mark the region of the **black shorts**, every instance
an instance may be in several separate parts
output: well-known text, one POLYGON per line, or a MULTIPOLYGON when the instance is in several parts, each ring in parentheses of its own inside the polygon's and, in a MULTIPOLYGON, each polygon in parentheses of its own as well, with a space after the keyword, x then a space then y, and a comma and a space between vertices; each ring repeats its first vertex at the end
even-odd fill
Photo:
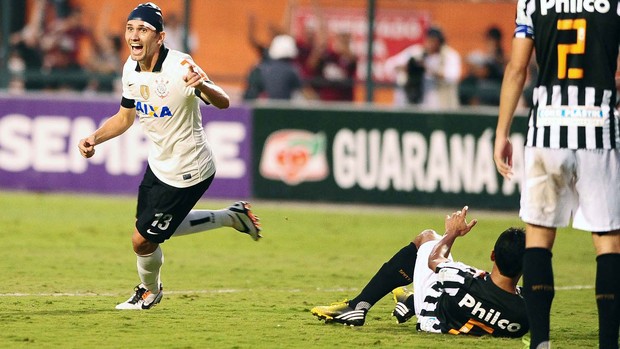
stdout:
POLYGON ((170 238, 183 220, 210 186, 213 180, 214 175, 203 181, 190 187, 184 188, 177 188, 164 183, 157 178, 148 165, 143 179, 139 187, 139 191, 137 203, 136 223, 136 227, 139 233, 147 240, 154 243, 161 243, 170 238))

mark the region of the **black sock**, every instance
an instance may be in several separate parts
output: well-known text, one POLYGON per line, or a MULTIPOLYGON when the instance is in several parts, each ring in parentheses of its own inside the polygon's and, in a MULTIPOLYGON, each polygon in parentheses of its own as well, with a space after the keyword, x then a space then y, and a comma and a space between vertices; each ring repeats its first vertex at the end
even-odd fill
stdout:
POLYGON ((552 254, 550 250, 543 248, 526 248, 523 260, 523 295, 526 303, 531 337, 530 348, 535 348, 542 342, 549 341, 550 315, 551 306, 554 296, 554 280, 552 266, 552 254))
POLYGON ((605 254, 597 256, 597 268, 595 289, 599 320, 599 348, 604 349, 618 349, 619 330, 620 322, 620 253, 614 253, 612 254, 605 254))
POLYGON ((414 243, 410 243, 395 254, 389 261, 385 263, 371 279, 358 296, 349 301, 349 305, 355 309, 359 302, 361 308, 369 309, 372 306, 387 294, 397 287, 408 285, 413 282, 413 275, 417 253, 417 249, 414 243))

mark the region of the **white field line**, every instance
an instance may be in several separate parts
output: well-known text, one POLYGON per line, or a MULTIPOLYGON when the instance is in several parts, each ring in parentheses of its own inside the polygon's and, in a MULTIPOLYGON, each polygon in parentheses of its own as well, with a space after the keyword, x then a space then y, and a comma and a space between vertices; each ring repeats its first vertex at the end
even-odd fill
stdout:
MULTIPOLYGON (((0 297, 83 297, 93 297, 97 296, 110 297, 115 297, 125 295, 127 293, 105 293, 83 292, 56 292, 52 293, 0 293, 0 297)), ((209 289, 205 290, 191 290, 165 291, 165 295, 207 294, 245 293, 254 291, 251 289, 209 289)), ((574 285, 570 286, 559 286, 555 288, 556 291, 577 290, 587 290, 594 289, 594 285, 574 285)), ((333 293, 338 292, 355 292, 360 290, 356 288, 318 288, 314 291, 333 293)), ((301 289, 282 289, 280 290, 273 290, 277 292, 288 293, 300 293, 305 291, 301 289)))

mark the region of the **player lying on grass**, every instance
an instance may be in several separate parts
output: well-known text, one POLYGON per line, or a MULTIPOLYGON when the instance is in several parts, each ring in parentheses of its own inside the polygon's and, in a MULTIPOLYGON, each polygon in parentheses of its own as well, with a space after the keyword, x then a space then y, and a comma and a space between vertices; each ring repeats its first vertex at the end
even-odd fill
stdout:
POLYGON ((414 238, 413 242, 403 248, 384 264, 363 289, 360 294, 351 300, 311 309, 312 314, 328 323, 333 322, 354 326, 363 326, 367 312, 372 306, 391 291, 396 304, 392 314, 401 324, 417 316, 417 330, 436 333, 487 335, 502 337, 522 337, 529 329, 524 303, 517 284, 521 276, 525 239, 524 230, 517 228, 510 228, 501 233, 489 258, 494 262, 490 273, 453 261, 450 251, 456 239, 467 234, 478 221, 466 222, 468 206, 461 210, 447 216, 445 220, 445 232, 443 237, 429 229, 422 232, 414 238), (403 287, 413 283, 413 292, 403 287))

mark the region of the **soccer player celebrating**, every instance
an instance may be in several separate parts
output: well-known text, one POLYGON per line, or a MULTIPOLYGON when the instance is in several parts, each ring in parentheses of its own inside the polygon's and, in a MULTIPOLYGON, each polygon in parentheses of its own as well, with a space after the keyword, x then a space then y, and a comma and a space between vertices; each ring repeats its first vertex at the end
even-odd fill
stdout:
POLYGON ((520 337, 527 333, 528 323, 523 300, 520 295, 517 284, 521 276, 521 266, 525 242, 523 229, 510 228, 500 234, 491 253, 493 264, 490 274, 453 260, 450 251, 456 239, 467 234, 478 221, 466 222, 468 206, 445 218, 445 232, 443 237, 429 229, 417 235, 411 243, 403 248, 385 263, 355 298, 328 306, 319 306, 311 309, 312 314, 323 320, 354 326, 363 326, 368 310, 391 290, 396 304, 393 314, 399 323, 405 322, 415 315, 417 319, 417 329, 424 332, 457 334, 486 335, 501 337, 520 337), (413 293, 403 287, 413 282, 413 293))
POLYGON ((217 210, 192 210, 194 206, 209 187, 215 175, 215 168, 212 152, 203 129, 198 99, 221 109, 229 107, 229 97, 220 87, 213 83, 189 55, 164 47, 165 36, 162 10, 151 2, 138 5, 128 16, 125 32, 125 39, 130 49, 130 56, 124 66, 122 78, 123 94, 119 111, 92 134, 80 141, 78 147, 84 157, 89 158, 95 154, 95 146, 122 134, 131 127, 137 115, 145 133, 151 142, 147 168, 139 188, 135 229, 132 237, 133 249, 137 256, 137 268, 141 282, 135 289, 135 293, 125 302, 117 305, 116 309, 149 309, 160 302, 163 295, 160 271, 164 259, 160 244, 172 236, 184 235, 226 226, 248 234, 256 241, 261 237, 258 219, 251 213, 248 202, 238 201, 227 209, 217 210))
POLYGON ((513 115, 522 91, 531 54, 535 48, 539 72, 534 93, 526 142, 520 216, 526 224, 526 247, 523 270, 524 276, 523 286, 531 330, 531 348, 548 348, 550 341, 550 310, 554 294, 554 278, 552 268, 552 250, 557 228, 567 226, 572 218, 572 227, 591 232, 597 256, 597 266, 595 290, 599 317, 599 348, 618 348, 620 317, 620 135, 618 112, 614 107, 617 92, 614 77, 617 67, 620 39, 620 2, 616 0, 583 1, 519 0, 517 5, 516 28, 512 45, 511 59, 505 72, 502 86, 495 144, 494 157, 498 172, 506 178, 512 177, 512 148, 509 137, 513 115))

